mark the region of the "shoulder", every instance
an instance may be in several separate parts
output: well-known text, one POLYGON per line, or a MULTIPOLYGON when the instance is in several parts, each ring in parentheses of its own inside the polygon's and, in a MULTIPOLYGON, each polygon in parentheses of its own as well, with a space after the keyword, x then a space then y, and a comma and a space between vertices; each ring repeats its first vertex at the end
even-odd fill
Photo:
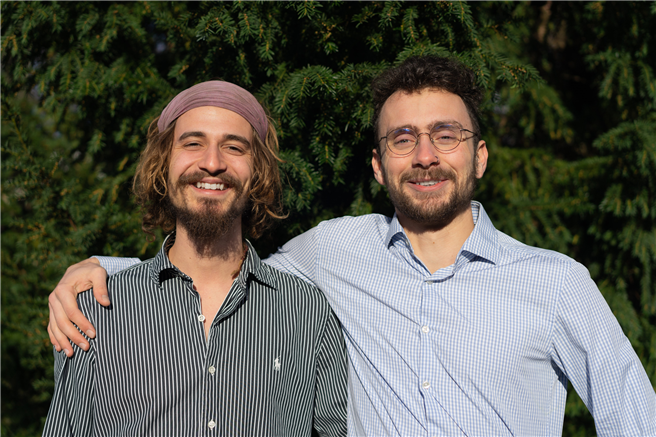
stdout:
POLYGON ((589 273, 587 268, 569 256, 556 251, 527 245, 497 230, 497 240, 499 244, 501 256, 501 264, 520 266, 524 269, 530 269, 541 270, 546 274, 552 275, 553 279, 561 278, 563 280, 572 273, 589 277, 589 273))
POLYGON ((343 229, 359 229, 363 226, 370 226, 389 225, 392 219, 389 217, 379 214, 367 214, 359 216, 345 216, 323 221, 317 226, 321 228, 334 230, 343 229))
POLYGON ((323 292, 315 286, 293 275, 286 273, 266 264, 262 264, 261 268, 265 270, 273 286, 276 300, 280 299, 291 306, 295 307, 298 311, 312 313, 311 317, 327 317, 332 310, 323 292))
POLYGON ((360 216, 345 216, 321 222, 315 229, 322 238, 328 238, 333 242, 338 241, 344 244, 359 241, 363 238, 369 239, 374 238, 382 238, 387 234, 392 218, 379 214, 367 214, 360 216))
POLYGON ((328 334, 341 336, 341 329, 337 318, 324 293, 315 286, 293 275, 281 271, 262 263, 262 274, 266 270, 267 284, 258 284, 255 288, 251 288, 252 296, 256 299, 258 307, 266 308, 268 316, 283 321, 286 326, 292 326, 306 338, 307 347, 311 344, 318 345, 317 341, 328 334))
POLYGON ((315 286, 293 275, 281 271, 276 268, 263 263, 262 262, 261 268, 265 270, 268 275, 271 279, 273 284, 278 291, 287 295, 297 297, 303 297, 316 300, 319 302, 328 304, 325 297, 321 291, 315 286))
MULTIPOLYGON (((133 301, 142 299, 141 295, 150 291, 156 288, 157 284, 153 279, 151 266, 154 259, 149 259, 122 270, 107 277, 107 288, 112 304, 128 301, 133 301)), ((106 308, 100 306, 93 297, 92 293, 84 293, 80 295, 80 302, 92 307, 96 304, 101 308, 106 308)))
POLYGON ((472 206, 477 206, 478 219, 475 226, 474 237, 472 241, 472 247, 491 257, 497 264, 502 266, 524 268, 533 265, 540 265, 540 264, 565 267, 573 264, 577 264, 575 260, 568 256, 553 250, 545 249, 528 245, 508 235, 495 227, 482 205, 477 202, 472 202, 472 206))
POLYGON ((151 271, 151 266, 155 258, 149 259, 133 265, 125 269, 113 274, 108 276, 108 284, 117 284, 125 281, 136 280, 149 276, 151 271))
POLYGON ((305 277, 308 282, 315 282, 314 266, 319 257, 323 263, 337 260, 336 256, 340 253, 349 253, 358 248, 368 248, 375 247, 383 241, 390 228, 391 218, 376 213, 356 217, 346 216, 323 221, 314 227, 290 240, 266 260, 267 263, 283 270, 305 277))
POLYGON ((525 257, 536 257, 547 260, 552 260, 555 262, 563 262, 568 263, 575 262, 573 259, 566 255, 556 251, 530 246, 517 240, 502 232, 497 230, 497 240, 502 250, 509 256, 522 258, 525 257))

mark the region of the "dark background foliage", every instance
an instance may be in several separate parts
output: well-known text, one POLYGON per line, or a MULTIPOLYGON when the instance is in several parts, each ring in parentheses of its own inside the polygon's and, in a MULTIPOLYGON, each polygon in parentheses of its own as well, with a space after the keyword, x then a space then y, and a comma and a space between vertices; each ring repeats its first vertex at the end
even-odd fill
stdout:
MULTIPOLYGON (((476 194, 499 229, 529 244, 565 252, 587 266, 656 385, 656 106, 655 55, 656 3, 552 2, 509 3, 407 2, 126 2, 1 2, 2 104, 2 434, 8 436, 39 435, 53 388, 52 353, 46 333, 47 297, 68 265, 94 254, 152 257, 160 242, 149 243, 140 229, 140 216, 131 199, 130 184, 149 122, 181 90, 204 80, 222 78, 250 89, 269 109, 280 133, 288 219, 256 244, 262 255, 324 219, 347 214, 392 213, 386 194, 373 180, 369 164, 373 142, 369 83, 380 71, 416 54, 454 55, 472 68, 485 92, 483 135, 490 149, 490 166, 476 194)), ((564 436, 594 435, 593 421, 575 392, 568 397, 564 436)))

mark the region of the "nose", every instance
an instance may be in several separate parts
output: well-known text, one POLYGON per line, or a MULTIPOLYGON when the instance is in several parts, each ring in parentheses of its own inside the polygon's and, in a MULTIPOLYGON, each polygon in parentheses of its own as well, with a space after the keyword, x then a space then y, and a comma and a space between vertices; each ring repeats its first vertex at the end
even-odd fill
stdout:
POLYGON ((226 162, 219 146, 217 145, 214 145, 207 147, 200 159, 199 158, 198 165, 199 169, 204 170, 211 175, 216 175, 226 171, 227 167, 226 162))
POLYGON ((430 135, 427 133, 420 133, 417 138, 418 143, 414 151, 413 160, 413 165, 422 167, 423 168, 427 168, 433 165, 439 164, 439 159, 436 148, 433 145, 430 139, 430 135))

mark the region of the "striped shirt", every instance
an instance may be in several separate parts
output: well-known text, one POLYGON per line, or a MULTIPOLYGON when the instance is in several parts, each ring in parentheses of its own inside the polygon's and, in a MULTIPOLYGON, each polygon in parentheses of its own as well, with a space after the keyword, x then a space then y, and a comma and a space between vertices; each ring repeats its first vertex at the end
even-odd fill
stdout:
POLYGON ((156 257, 109 277, 108 287, 112 304, 110 308, 99 306, 91 293, 80 293, 78 300, 81 310, 96 328, 97 336, 89 341, 91 349, 86 353, 77 348, 73 359, 55 352, 55 390, 44 432, 44 436, 310 436, 313 430, 324 436, 346 435, 346 354, 339 324, 321 292, 307 283, 262 264, 249 242, 249 250, 240 273, 213 322, 206 340, 199 294, 193 290, 193 280, 171 264, 163 247, 156 257))

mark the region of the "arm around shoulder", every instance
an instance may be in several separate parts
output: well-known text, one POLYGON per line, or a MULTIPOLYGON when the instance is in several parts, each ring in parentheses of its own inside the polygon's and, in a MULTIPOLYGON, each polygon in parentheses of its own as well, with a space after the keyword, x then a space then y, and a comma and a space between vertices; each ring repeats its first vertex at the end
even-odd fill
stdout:
POLYGON ((111 275, 130 267, 141 262, 140 258, 116 257, 102 256, 94 255, 93 259, 94 258, 98 260, 100 266, 106 270, 107 275, 111 275))
POLYGON ((317 254, 319 250, 318 241, 319 225, 292 239, 278 249, 276 253, 269 256, 264 262, 279 270, 297 277, 310 284, 317 285, 316 270, 316 262, 317 254))

